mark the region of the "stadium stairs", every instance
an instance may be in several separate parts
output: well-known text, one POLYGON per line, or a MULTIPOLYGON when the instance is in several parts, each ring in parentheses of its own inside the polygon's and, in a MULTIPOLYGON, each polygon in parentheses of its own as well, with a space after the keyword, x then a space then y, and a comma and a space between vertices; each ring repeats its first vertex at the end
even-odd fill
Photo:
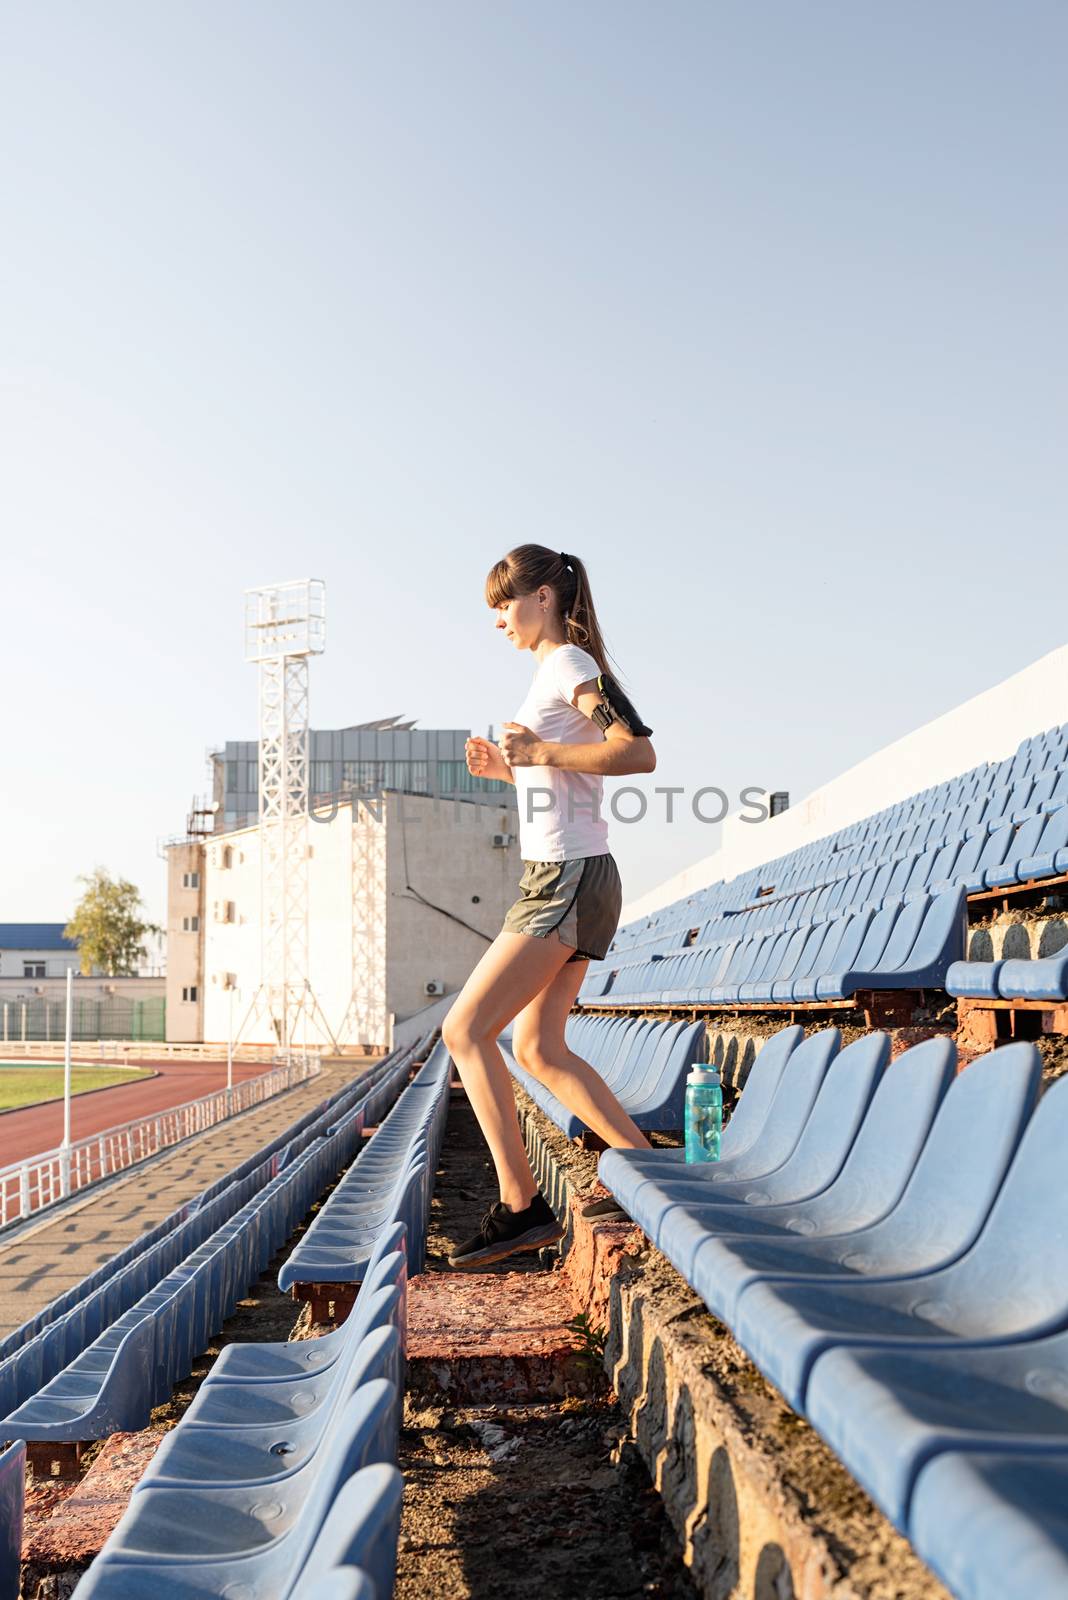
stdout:
MULTIPOLYGON (((1004 1573, 1025 1570, 1035 1600, 1068 1592, 1063 1489, 1068 1452, 1068 1234, 1062 1226, 1058 1160, 1068 1117, 1068 1088, 1056 1084, 1040 1097, 1041 1062, 1035 1045, 1021 1041, 984 1054, 961 1074, 953 1039, 944 1034, 900 1052, 873 1022, 905 1020, 925 998, 971 1005, 1056 1024, 1067 1001, 1068 960, 1049 948, 976 959, 992 908, 1056 912, 1055 888, 1068 879, 1068 738, 1064 727, 1028 739, 1010 760, 981 767, 622 930, 606 962, 590 965, 567 1040, 599 1069, 641 1126, 658 1135, 679 1130, 687 1068, 705 1055, 710 1015, 761 1013, 787 1024, 763 1043, 724 1134, 721 1161, 694 1169, 672 1148, 604 1152, 599 1175, 664 1260, 928 1562, 966 1600, 1004 1593, 1004 1573), (846 1045, 839 1028, 861 1015, 869 1029, 846 1045)), ((78 1587, 88 1600, 154 1595, 170 1600, 241 1594, 251 1600, 386 1600, 393 1590, 402 1483, 396 1468, 400 1405, 406 1379, 407 1281, 423 1269, 431 1192, 447 1114, 450 1064, 443 1044, 397 1053, 8 1339, 3 1348, 0 1501, 8 1503, 9 1568, 25 1447, 49 1462, 119 1430, 138 1430, 316 1200, 343 1174, 281 1269, 278 1284, 335 1329, 309 1341, 228 1346, 145 1471, 125 1513, 78 1587)), ((503 1038, 533 1152, 586 1133, 503 1038)), ((618 1254, 602 1310, 617 1322, 626 1292, 618 1254)), ((547 1168, 543 1183, 578 1240, 574 1209, 547 1168)))

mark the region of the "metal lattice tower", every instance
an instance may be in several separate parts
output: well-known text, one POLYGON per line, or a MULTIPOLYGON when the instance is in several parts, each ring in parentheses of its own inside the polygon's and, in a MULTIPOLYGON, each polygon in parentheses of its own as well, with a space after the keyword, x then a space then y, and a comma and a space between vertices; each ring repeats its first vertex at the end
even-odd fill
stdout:
POLYGON ((304 579, 250 589, 245 592, 245 659, 259 666, 259 830, 261 893, 261 974, 253 1011, 266 1015, 281 1050, 290 1056, 301 1014, 320 1013, 309 983, 308 925, 309 921, 308 872, 309 723, 308 710, 309 658, 325 648, 325 583, 318 579, 304 579))
POLYGON ((360 803, 354 793, 352 797, 352 895, 353 935, 352 994, 340 1031, 340 1042, 372 1048, 388 1048, 391 1042, 386 1004, 386 919, 387 875, 385 795, 381 793, 374 804, 369 800, 360 803))

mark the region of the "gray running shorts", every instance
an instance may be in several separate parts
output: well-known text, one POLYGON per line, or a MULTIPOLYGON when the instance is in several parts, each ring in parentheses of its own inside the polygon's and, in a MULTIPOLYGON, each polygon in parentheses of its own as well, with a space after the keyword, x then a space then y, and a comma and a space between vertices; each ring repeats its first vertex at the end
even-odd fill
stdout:
POLYGON ((621 883, 615 860, 608 854, 559 862, 525 862, 520 884, 520 896, 506 913, 502 929, 543 938, 555 930, 562 943, 575 949, 569 960, 604 959, 618 926, 622 900, 621 883))

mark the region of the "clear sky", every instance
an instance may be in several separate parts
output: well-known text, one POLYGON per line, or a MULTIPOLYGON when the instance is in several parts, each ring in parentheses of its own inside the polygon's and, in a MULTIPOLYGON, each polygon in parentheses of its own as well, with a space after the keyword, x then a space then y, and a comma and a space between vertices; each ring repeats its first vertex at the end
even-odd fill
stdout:
MULTIPOLYGON (((0 920, 65 918, 80 874, 99 863, 138 882, 155 917, 165 910, 158 838, 180 831, 210 745, 256 734, 256 671, 242 662, 242 589, 310 572, 328 582, 328 648, 312 670, 312 722, 326 728, 389 714, 481 731, 514 715, 532 665, 495 634, 481 595, 486 568, 513 544, 532 539, 585 557, 607 635, 660 753, 656 784, 786 787, 795 797, 1065 640, 1066 158, 1068 11, 1062 3, 614 0, 181 1, 0 5, 0 525, 3 531, 3 753, 0 920)), ((615 829, 627 899, 714 848, 717 830, 692 822, 615 829)))

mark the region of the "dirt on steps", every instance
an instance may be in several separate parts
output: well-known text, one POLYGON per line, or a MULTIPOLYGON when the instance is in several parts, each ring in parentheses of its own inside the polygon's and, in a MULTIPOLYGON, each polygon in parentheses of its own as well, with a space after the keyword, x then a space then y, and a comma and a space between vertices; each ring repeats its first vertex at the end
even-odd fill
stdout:
POLYGON ((554 1600, 628 1600, 642 1596, 662 1600, 693 1600, 695 1592, 658 1496, 633 1445, 622 1441, 626 1431, 611 1400, 601 1397, 511 1408, 505 1405, 452 1409, 408 1403, 401 1441, 401 1466, 407 1480, 395 1600, 527 1600, 532 1593, 554 1600))
MULTIPOLYGON (((501 1392, 491 1404, 451 1405, 446 1394, 431 1395, 423 1381, 407 1398, 399 1462, 406 1484, 395 1596, 401 1600, 521 1600, 535 1592, 551 1600, 696 1600, 696 1593, 663 1506, 607 1388, 600 1358, 576 1336, 576 1354, 584 1369, 583 1393, 554 1398, 547 1393, 516 1405, 509 1394, 509 1363, 501 1362, 501 1392)), ((465 1097, 454 1093, 434 1193, 428 1241, 427 1274, 448 1273, 448 1251, 477 1228, 497 1189, 485 1143, 465 1097)), ((560 1293, 559 1254, 555 1249, 511 1258, 477 1275, 488 1305, 494 1277, 502 1278, 502 1307, 513 1303, 519 1275, 543 1278, 547 1299, 560 1293)), ((492 1381, 492 1355, 483 1371, 481 1394, 492 1381)))

